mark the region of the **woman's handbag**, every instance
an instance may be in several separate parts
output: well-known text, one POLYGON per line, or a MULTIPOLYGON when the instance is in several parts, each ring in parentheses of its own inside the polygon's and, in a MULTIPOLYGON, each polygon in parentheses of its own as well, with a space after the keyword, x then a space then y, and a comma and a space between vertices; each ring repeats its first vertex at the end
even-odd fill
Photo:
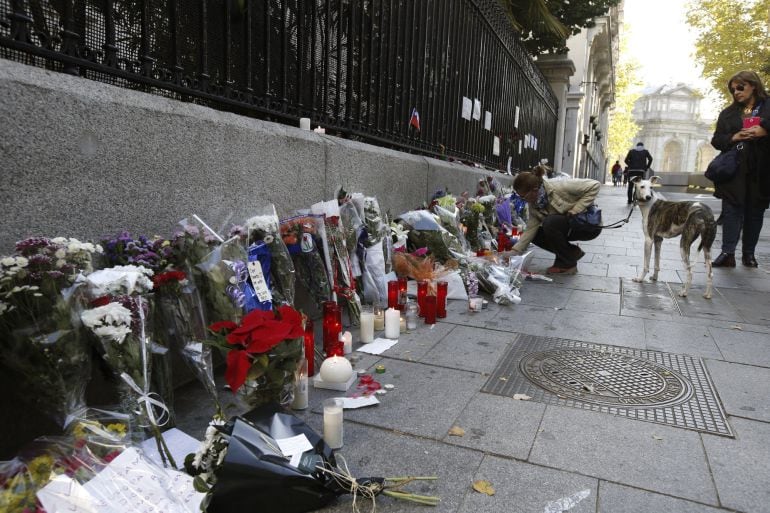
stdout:
POLYGON ((595 231, 600 232, 602 227, 602 210, 595 204, 589 206, 586 210, 578 214, 569 217, 569 226, 571 230, 576 229, 587 231, 595 231))
POLYGON ((743 144, 739 143, 731 148, 727 151, 722 152, 714 158, 708 166, 704 176, 715 184, 719 184, 729 182, 737 175, 740 163, 740 152, 743 148, 743 144))

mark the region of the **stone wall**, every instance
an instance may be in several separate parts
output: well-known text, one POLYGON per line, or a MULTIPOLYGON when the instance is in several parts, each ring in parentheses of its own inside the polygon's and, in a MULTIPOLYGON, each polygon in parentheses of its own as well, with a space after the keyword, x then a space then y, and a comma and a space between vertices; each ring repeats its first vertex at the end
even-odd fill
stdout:
MULTIPOLYGON (((0 254, 10 251, 15 241, 30 235, 67 236, 93 240, 126 229, 136 233, 169 235, 178 220, 196 213, 218 230, 245 219, 261 205, 274 202, 280 216, 335 196, 338 186, 378 197, 383 208, 395 214, 422 204, 437 189, 445 187, 457 195, 465 190, 475 191, 478 180, 490 173, 465 166, 354 142, 117 87, 0 59, 0 118, 3 128, 0 138, 0 219, 0 254)), ((494 173, 503 184, 511 184, 508 176, 494 173)))

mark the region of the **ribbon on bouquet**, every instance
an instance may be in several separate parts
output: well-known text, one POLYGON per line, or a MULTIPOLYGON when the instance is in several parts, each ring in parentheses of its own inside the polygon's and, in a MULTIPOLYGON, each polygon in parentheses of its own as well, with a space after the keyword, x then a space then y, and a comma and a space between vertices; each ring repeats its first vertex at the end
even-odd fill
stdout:
MULTIPOLYGON (((137 384, 129 374, 123 372, 120 377, 127 383, 129 387, 139 395, 138 402, 140 405, 144 405, 144 411, 146 411, 149 422, 155 426, 162 426, 168 423, 170 419, 170 413, 169 409, 163 402, 158 394, 154 392, 147 392, 137 385, 137 384), (158 416, 156 417, 156 411, 155 407, 159 409, 158 416)), ((142 414, 142 410, 140 409, 135 412, 138 416, 142 414)))
POLYGON ((241 261, 232 262, 231 268, 234 274, 236 280, 236 284, 229 285, 226 289, 227 295, 233 300, 234 304, 240 308, 242 308, 246 301, 246 297, 243 291, 243 288, 248 279, 248 271, 246 265, 241 261))

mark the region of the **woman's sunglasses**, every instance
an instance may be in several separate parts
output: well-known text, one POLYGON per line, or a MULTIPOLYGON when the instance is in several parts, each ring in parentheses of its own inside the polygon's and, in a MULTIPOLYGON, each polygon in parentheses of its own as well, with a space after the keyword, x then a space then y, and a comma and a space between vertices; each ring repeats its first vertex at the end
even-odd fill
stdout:
POLYGON ((730 93, 733 94, 737 91, 739 92, 743 92, 745 88, 745 85, 741 84, 742 85, 738 85, 733 88, 729 88, 730 93))

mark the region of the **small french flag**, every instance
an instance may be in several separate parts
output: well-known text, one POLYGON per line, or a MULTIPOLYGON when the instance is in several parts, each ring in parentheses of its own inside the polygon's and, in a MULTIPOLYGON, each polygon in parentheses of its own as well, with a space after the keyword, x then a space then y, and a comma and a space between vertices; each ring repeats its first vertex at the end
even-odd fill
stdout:
POLYGON ((410 120, 409 122, 410 126, 413 126, 419 133, 420 129, 420 120, 419 113, 416 108, 413 108, 411 114, 410 120))

